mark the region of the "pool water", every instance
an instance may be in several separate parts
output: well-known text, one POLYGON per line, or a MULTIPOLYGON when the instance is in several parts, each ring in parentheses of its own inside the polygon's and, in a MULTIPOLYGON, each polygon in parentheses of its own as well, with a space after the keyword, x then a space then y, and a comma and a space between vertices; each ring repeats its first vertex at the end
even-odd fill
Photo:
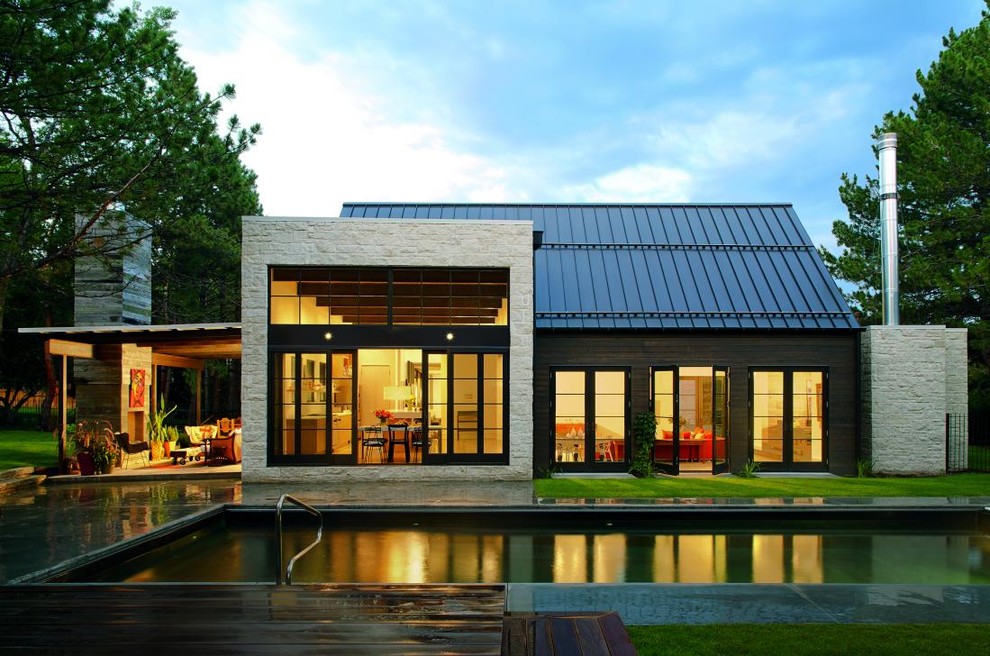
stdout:
MULTIPOLYGON (((322 544, 297 562, 292 582, 431 583, 876 583, 964 585, 990 584, 990 536, 975 529, 934 531, 842 529, 833 531, 783 530, 778 526, 725 530, 675 532, 631 529, 625 526, 618 530, 515 529, 469 526, 450 528, 434 525, 391 528, 360 526, 326 529, 322 544)), ((275 540, 273 526, 221 522, 178 538, 159 548, 86 575, 85 580, 109 582, 272 582, 275 578, 275 540)), ((299 524, 286 527, 284 543, 286 561, 312 541, 315 529, 299 524)))

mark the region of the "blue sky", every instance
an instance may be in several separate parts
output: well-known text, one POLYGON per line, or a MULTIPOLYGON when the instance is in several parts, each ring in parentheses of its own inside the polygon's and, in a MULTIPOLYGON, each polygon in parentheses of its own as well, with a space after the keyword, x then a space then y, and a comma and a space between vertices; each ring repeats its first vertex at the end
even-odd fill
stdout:
POLYGON ((936 60, 948 28, 964 29, 979 23, 983 0, 619 0, 612 2, 481 0, 271 0, 163 0, 180 13, 173 25, 184 58, 198 70, 202 90, 214 90, 226 81, 235 84, 239 95, 230 105, 244 122, 261 122, 264 134, 243 161, 259 174, 258 186, 266 215, 337 216, 344 201, 535 202, 792 202, 815 242, 832 248, 831 221, 847 216, 837 194, 841 173, 875 174, 870 135, 886 111, 910 109, 916 73, 936 60))

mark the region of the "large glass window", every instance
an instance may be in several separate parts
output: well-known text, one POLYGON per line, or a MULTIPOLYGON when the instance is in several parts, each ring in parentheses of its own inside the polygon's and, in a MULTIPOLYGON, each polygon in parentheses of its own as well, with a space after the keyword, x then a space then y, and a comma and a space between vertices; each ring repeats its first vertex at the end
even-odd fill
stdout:
POLYGON ((825 384, 828 375, 822 370, 775 369, 751 371, 751 415, 753 460, 760 463, 777 463, 788 466, 803 463, 823 463, 825 459, 825 384))
POLYGON ((349 364, 352 354, 304 353, 279 353, 274 355, 273 364, 274 373, 273 388, 275 402, 273 406, 274 441, 272 450, 276 456, 297 456, 309 460, 325 460, 329 450, 334 456, 351 454, 352 379, 349 364))
POLYGON ((508 269, 348 267, 273 267, 270 272, 270 323, 278 325, 319 325, 340 324, 363 325, 420 325, 445 326, 468 325, 507 325, 508 305, 508 269))
POLYGON ((755 371, 752 377, 752 417, 754 462, 783 462, 784 414, 784 373, 780 371, 755 371))
POLYGON ((274 403, 272 407, 273 455, 288 462, 373 465, 400 464, 443 464, 451 461, 489 463, 503 461, 508 454, 505 434, 506 400, 503 388, 507 358, 504 353, 467 353, 425 352, 419 349, 362 349, 319 353, 275 353, 272 357, 274 403))
POLYGON ((553 460, 560 466, 621 464, 627 459, 626 438, 628 423, 628 371, 624 369, 587 369, 575 370, 560 369, 552 371, 553 389, 553 460))

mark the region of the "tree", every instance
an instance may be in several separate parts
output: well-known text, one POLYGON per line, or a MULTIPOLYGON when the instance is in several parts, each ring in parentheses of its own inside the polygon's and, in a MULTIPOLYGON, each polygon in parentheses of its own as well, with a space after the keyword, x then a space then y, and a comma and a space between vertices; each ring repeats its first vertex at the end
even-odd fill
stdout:
MULTIPOLYGON (((225 86, 215 98, 198 90, 195 73, 179 56, 169 25, 175 12, 158 7, 143 15, 137 6, 114 11, 109 0, 0 0, 0 127, 0 325, 11 284, 18 279, 108 248, 107 243, 86 239, 93 225, 108 209, 123 208, 155 230, 181 217, 190 188, 222 169, 218 182, 232 182, 231 170, 243 178, 233 182, 257 203, 253 175, 241 166, 237 158, 253 143, 260 127, 242 128, 235 116, 229 120, 225 137, 216 132, 223 101, 234 96, 233 86, 225 86)), ((119 234, 116 243, 133 243, 145 234, 119 234)))
MULTIPOLYGON (((887 113, 874 133, 874 138, 885 132, 898 133, 898 175, 901 318, 903 323, 931 323, 969 328, 971 405, 990 407, 990 196, 990 11, 985 10, 980 24, 957 34, 953 29, 943 40, 944 49, 926 73, 916 73, 920 89, 909 112, 887 113)), ((856 175, 843 174, 839 194, 849 213, 848 221, 834 221, 832 230, 842 251, 838 255, 819 249, 832 275, 857 286, 849 295, 849 302, 865 323, 879 323, 881 302, 878 179, 868 176, 861 183, 856 175)))

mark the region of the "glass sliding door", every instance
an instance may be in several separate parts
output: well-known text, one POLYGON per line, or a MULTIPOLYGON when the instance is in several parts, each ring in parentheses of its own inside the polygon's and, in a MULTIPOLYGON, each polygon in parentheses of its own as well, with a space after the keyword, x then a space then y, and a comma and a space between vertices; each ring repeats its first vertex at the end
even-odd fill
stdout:
POLYGON ((552 459, 556 466, 566 469, 622 469, 627 461, 627 435, 629 423, 629 405, 628 401, 629 373, 626 369, 583 368, 579 369, 551 369, 553 434, 552 459))
POLYGON ((478 354, 453 354, 453 378, 452 453, 459 454, 479 454, 479 432, 478 399, 479 395, 478 354))
POLYGON ((586 373, 582 371, 558 371, 553 374, 554 398, 554 462, 561 464, 585 462, 585 435, 588 427, 586 420, 586 373))
POLYGON ((444 456, 448 453, 447 432, 449 424, 448 417, 448 358, 446 353, 437 353, 431 352, 426 354, 426 366, 424 372, 424 394, 429 426, 428 431, 427 457, 426 461, 442 462, 444 456))
POLYGON ((620 454, 625 455, 627 416, 626 371, 594 371, 593 443, 589 445, 593 450, 595 462, 601 464, 618 462, 620 454))
POLYGON ((505 453, 505 428, 504 377, 505 355, 498 353, 487 353, 482 355, 483 364, 481 409, 483 422, 482 445, 482 453, 489 455, 500 455, 505 453))
POLYGON ((653 453, 655 465, 664 473, 677 474, 679 462, 677 457, 679 449, 679 441, 677 396, 677 370, 674 366, 664 368, 654 368, 652 384, 653 394, 652 405, 657 424, 653 453))
POLYGON ((753 371, 751 377, 751 413, 753 461, 759 463, 783 463, 784 413, 784 371, 753 371))
POLYGON ((826 370, 789 368, 769 370, 751 370, 751 405, 751 444, 752 460, 775 469, 820 470, 827 464, 826 447, 827 430, 825 410, 827 406, 826 387, 828 375, 826 370))
POLYGON ((353 422, 353 380, 348 363, 353 360, 353 353, 278 353, 273 356, 273 433, 279 437, 272 445, 273 456, 301 463, 346 463, 353 459, 353 447, 351 438, 353 422))
POLYGON ((713 474, 721 473, 728 470, 728 450, 729 402, 728 367, 714 367, 713 392, 713 407, 711 457, 713 474))
POLYGON ((355 356, 353 352, 342 353, 334 352, 331 356, 331 382, 330 393, 331 415, 331 452, 333 456, 352 457, 356 454, 353 437, 356 426, 357 416, 354 400, 354 390, 355 384, 353 372, 353 364, 355 356))
POLYGON ((728 368, 723 366, 664 366, 652 368, 652 409, 657 422, 657 431, 653 451, 654 463, 661 472, 676 474, 686 471, 716 473, 726 471, 728 467, 729 385, 728 368))
POLYGON ((424 391, 428 410, 430 443, 428 447, 429 462, 438 463, 498 462, 508 460, 508 451, 505 428, 506 420, 506 398, 504 393, 507 359, 504 353, 447 353, 427 352, 424 391))
POLYGON ((791 453, 793 463, 819 463, 823 461, 824 451, 823 385, 824 374, 820 371, 794 371, 792 381, 792 448, 791 453))

